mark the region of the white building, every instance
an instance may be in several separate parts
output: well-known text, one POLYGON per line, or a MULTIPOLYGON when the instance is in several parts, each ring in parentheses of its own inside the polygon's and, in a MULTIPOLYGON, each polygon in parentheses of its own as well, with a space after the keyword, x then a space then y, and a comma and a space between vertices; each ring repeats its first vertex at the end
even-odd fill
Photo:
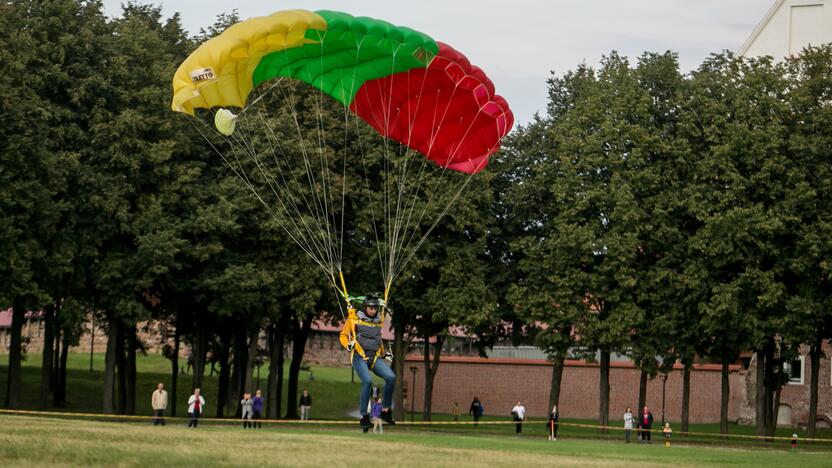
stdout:
POLYGON ((832 42, 832 0, 777 0, 737 53, 745 57, 772 56, 776 59, 799 54, 802 49, 810 45, 816 46, 832 42))

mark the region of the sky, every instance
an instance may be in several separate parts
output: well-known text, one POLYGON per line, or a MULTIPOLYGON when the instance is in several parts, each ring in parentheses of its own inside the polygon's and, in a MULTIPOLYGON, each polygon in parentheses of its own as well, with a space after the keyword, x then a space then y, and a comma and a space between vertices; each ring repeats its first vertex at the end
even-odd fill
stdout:
MULTIPOLYGON (((299 8, 311 10, 329 9, 343 11, 356 16, 369 16, 422 31, 435 39, 452 45, 485 71, 495 84, 498 93, 507 99, 519 124, 528 123, 538 111, 545 111, 547 96, 546 80, 553 74, 560 75, 584 62, 593 65, 612 50, 636 59, 643 51, 662 52, 669 50, 678 52, 682 71, 694 70, 710 53, 726 50, 737 51, 772 5, 775 0, 426 0, 404 1, 385 0, 316 1, 220 0, 133 0, 137 3, 161 4, 163 13, 168 16, 178 12, 185 28, 193 33, 213 23, 218 14, 236 9, 242 19, 266 15, 276 11, 299 8)), ((105 12, 112 17, 120 14, 122 0, 104 0, 105 12)))

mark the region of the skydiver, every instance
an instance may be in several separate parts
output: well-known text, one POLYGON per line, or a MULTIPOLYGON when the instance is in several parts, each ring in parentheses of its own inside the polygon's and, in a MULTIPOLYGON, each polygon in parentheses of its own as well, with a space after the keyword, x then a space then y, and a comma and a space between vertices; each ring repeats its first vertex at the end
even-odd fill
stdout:
POLYGON ((380 418, 385 424, 395 425, 391 409, 396 377, 391 368, 392 360, 392 353, 385 351, 382 339, 382 329, 384 321, 383 304, 376 296, 367 295, 360 310, 351 309, 347 319, 340 333, 340 341, 343 347, 350 352, 352 365, 361 380, 361 388, 359 402, 359 410, 361 415, 360 426, 365 429, 372 427, 368 409, 372 385, 370 370, 385 381, 382 399, 383 408, 380 418))

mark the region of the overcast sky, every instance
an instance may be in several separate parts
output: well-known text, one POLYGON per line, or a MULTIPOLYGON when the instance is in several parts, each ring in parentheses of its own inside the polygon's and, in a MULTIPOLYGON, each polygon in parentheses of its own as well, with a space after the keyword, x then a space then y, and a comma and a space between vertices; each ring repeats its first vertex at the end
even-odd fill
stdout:
MULTIPOLYGON (((546 80, 550 73, 562 74, 582 62, 596 64, 600 57, 613 49, 634 58, 644 51, 678 51, 683 71, 694 69, 709 53, 726 49, 737 51, 771 6, 775 0, 418 0, 405 2, 389 0, 312 1, 222 0, 152 1, 142 0, 137 3, 162 4, 166 16, 179 12, 186 30, 194 32, 212 23, 218 14, 237 8, 241 18, 266 15, 275 11, 295 8, 340 10, 354 15, 369 16, 422 31, 437 40, 448 43, 467 55, 471 62, 483 68, 494 82, 498 92, 507 99, 520 123, 527 123, 536 111, 546 109, 546 80)), ((119 16, 121 0, 104 0, 106 11, 111 16, 119 16)))

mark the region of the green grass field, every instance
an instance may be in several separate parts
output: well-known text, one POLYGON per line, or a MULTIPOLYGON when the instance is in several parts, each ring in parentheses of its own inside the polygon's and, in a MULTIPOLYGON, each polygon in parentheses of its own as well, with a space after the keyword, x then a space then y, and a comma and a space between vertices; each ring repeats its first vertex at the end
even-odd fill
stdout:
MULTIPOLYGON (((308 388, 314 397, 312 418, 326 420, 350 420, 349 413, 357 408, 358 381, 351 383, 349 368, 315 368, 311 370, 314 380, 310 380, 310 371, 302 371, 300 377, 300 388, 308 388)), ((83 413, 101 413, 103 369, 103 354, 93 355, 93 372, 89 371, 89 354, 70 354, 68 362, 67 406, 59 408, 48 407, 52 411, 83 413)), ((419 437, 429 435, 430 444, 436 445, 446 438, 454 448, 458 439, 470 444, 473 439, 484 445, 474 448, 484 448, 490 443, 503 440, 516 441, 512 424, 498 425, 413 426, 409 427, 398 426, 391 431, 390 437, 411 437, 421 444, 419 437)), ((711 434, 703 436, 674 437, 674 445, 684 445, 688 451, 711 446, 726 449, 761 450, 767 453, 777 453, 787 451, 788 441, 765 442, 757 440, 735 439, 725 440, 718 437, 718 424, 692 424, 691 431, 711 434)), ((169 385, 169 361, 158 355, 138 357, 137 415, 150 415, 150 394, 158 381, 169 385)), ((596 429, 573 427, 568 423, 595 424, 591 421, 563 419, 557 446, 581 447, 577 440, 597 448, 623 446, 624 453, 631 449, 622 444, 623 434, 616 430, 604 435, 596 429)), ((39 355, 31 355, 23 367, 22 409, 33 410, 41 409, 38 400, 40 376, 39 355)), ((202 388, 208 402, 206 417, 215 416, 217 377, 206 374, 202 388)), ((542 419, 534 419, 524 425, 523 444, 528 439, 546 442, 546 428, 542 419)), ((819 432, 819 437, 830 439, 830 443, 801 444, 801 452, 832 452, 832 431, 825 430, 819 432)), ((351 437, 355 430, 348 426, 314 426, 314 434, 351 437)), ((184 414, 184 402, 190 390, 191 376, 181 374, 178 395, 180 416, 184 414)), ((205 431, 229 431, 235 435, 234 428, 204 420, 205 431)), ((753 435, 754 427, 731 425, 730 434, 753 435)), ((5 394, 7 372, 5 366, 0 366, 0 396, 5 394)), ((128 431, 147 429, 142 425, 109 423, 128 431)), ((276 433, 305 435, 290 427, 273 428, 276 433)), ((487 414, 482 421, 508 421, 507 416, 487 414)), ((43 420, 29 417, 21 427, 41 425, 43 420)), ((777 436, 789 437, 795 429, 780 428, 777 436)), ((446 414, 434 414, 433 421, 446 421, 452 418, 446 414)), ((265 386, 266 367, 261 370, 261 386, 265 386)), ((43 445, 49 445, 54 441, 42 440, 43 445)), ((0 362, 5 363, 7 356, 0 356, 0 362)), ((99 428, 108 431, 111 426, 105 425, 99 428)), ((421 415, 417 414, 415 419, 418 424, 421 415)), ((678 429, 678 422, 673 422, 674 428, 678 429)), ((797 430, 803 438, 804 432, 797 430)), ((97 423, 89 422, 95 428, 97 423)))
POLYGON ((287 427, 265 427, 260 430, 246 430, 236 427, 208 425, 188 430, 181 421, 157 428, 148 424, 67 420, 41 417, 0 416, 0 466, 374 466, 603 466, 674 467, 713 466, 797 467, 830 466, 829 453, 806 451, 791 452, 771 449, 727 449, 676 444, 668 448, 660 444, 644 445, 596 440, 572 440, 565 438, 552 443, 541 437, 439 433, 398 426, 387 429, 383 435, 363 434, 352 428, 310 425, 287 427))

